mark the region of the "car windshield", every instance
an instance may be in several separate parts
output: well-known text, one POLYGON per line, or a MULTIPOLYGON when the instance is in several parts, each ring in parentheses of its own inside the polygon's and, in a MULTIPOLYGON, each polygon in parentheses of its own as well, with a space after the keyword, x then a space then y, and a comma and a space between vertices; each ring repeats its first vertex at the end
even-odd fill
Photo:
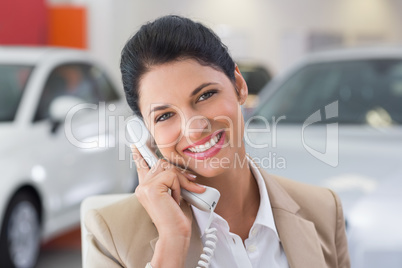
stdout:
POLYGON ((32 71, 33 67, 31 66, 14 65, 10 65, 0 64, 0 121, 13 121, 15 117, 17 110, 19 104, 27 82, 29 76, 32 71))
POLYGON ((264 100, 256 110, 255 115, 263 116, 268 119, 286 116, 286 119, 280 122, 287 123, 302 123, 311 115, 331 103, 338 101, 338 117, 336 121, 342 124, 354 124, 389 125, 402 123, 402 60, 359 60, 310 64, 300 69, 277 88, 274 93, 264 100))

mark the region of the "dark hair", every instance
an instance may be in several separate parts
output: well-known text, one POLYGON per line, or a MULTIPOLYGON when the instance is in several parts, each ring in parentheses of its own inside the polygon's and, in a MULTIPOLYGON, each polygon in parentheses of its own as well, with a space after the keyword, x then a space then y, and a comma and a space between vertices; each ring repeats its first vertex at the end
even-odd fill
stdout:
POLYGON ((235 80, 234 74, 235 64, 230 55, 227 48, 221 41, 219 37, 211 30, 200 23, 197 23, 187 18, 173 15, 169 15, 143 25, 140 29, 126 44, 122 51, 120 67, 122 75, 122 79, 127 101, 130 107, 136 115, 142 117, 138 104, 139 94, 138 89, 141 78, 152 66, 179 60, 190 59, 196 60, 203 65, 209 66, 223 72, 233 83, 235 80))

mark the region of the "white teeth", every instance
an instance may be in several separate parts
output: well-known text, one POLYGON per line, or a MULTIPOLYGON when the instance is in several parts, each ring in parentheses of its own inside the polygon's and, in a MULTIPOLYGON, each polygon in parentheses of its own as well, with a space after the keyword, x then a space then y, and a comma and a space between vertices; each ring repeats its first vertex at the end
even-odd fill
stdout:
POLYGON ((216 143, 215 139, 210 139, 212 140, 208 143, 210 143, 210 147, 214 146, 216 143))
POLYGON ((187 149, 190 150, 191 152, 195 152, 198 153, 203 152, 209 149, 217 143, 221 137, 222 133, 219 134, 215 136, 205 143, 206 144, 195 146, 187 149))

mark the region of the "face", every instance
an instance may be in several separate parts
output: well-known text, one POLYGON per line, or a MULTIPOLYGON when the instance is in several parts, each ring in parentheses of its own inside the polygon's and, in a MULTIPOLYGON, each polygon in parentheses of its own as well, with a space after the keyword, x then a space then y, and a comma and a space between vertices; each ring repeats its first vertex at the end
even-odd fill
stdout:
POLYGON ((240 106, 245 100, 247 96, 247 87, 237 67, 235 73, 236 80, 234 84, 223 72, 208 66, 204 66, 193 60, 183 60, 155 66, 143 76, 140 82, 139 93, 139 106, 143 117, 162 155, 169 161, 192 171, 204 177, 214 177, 226 171, 234 162, 235 158, 244 154, 243 132, 244 124, 240 106))

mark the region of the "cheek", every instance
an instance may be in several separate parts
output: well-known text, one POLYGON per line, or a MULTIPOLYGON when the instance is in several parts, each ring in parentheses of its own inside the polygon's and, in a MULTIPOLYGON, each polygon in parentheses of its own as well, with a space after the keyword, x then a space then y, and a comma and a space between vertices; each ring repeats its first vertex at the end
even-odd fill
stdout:
POLYGON ((180 126, 179 122, 177 125, 174 121, 173 123, 174 120, 167 120, 171 122, 167 122, 159 123, 159 125, 155 126, 154 135, 155 141, 158 147, 162 154, 163 154, 164 151, 169 150, 175 147, 181 135, 180 126))
POLYGON ((236 131, 240 128, 242 128, 243 122, 243 118, 241 112, 240 106, 236 103, 228 102, 230 103, 222 103, 218 108, 214 109, 216 114, 215 117, 216 121, 224 122, 229 127, 230 127, 231 132, 236 131))
POLYGON ((226 103, 221 105, 220 105, 218 109, 220 116, 215 117, 217 118, 216 122, 219 122, 225 125, 226 130, 229 134, 229 140, 227 140, 227 146, 232 147, 241 147, 244 134, 244 122, 239 103, 226 103))

